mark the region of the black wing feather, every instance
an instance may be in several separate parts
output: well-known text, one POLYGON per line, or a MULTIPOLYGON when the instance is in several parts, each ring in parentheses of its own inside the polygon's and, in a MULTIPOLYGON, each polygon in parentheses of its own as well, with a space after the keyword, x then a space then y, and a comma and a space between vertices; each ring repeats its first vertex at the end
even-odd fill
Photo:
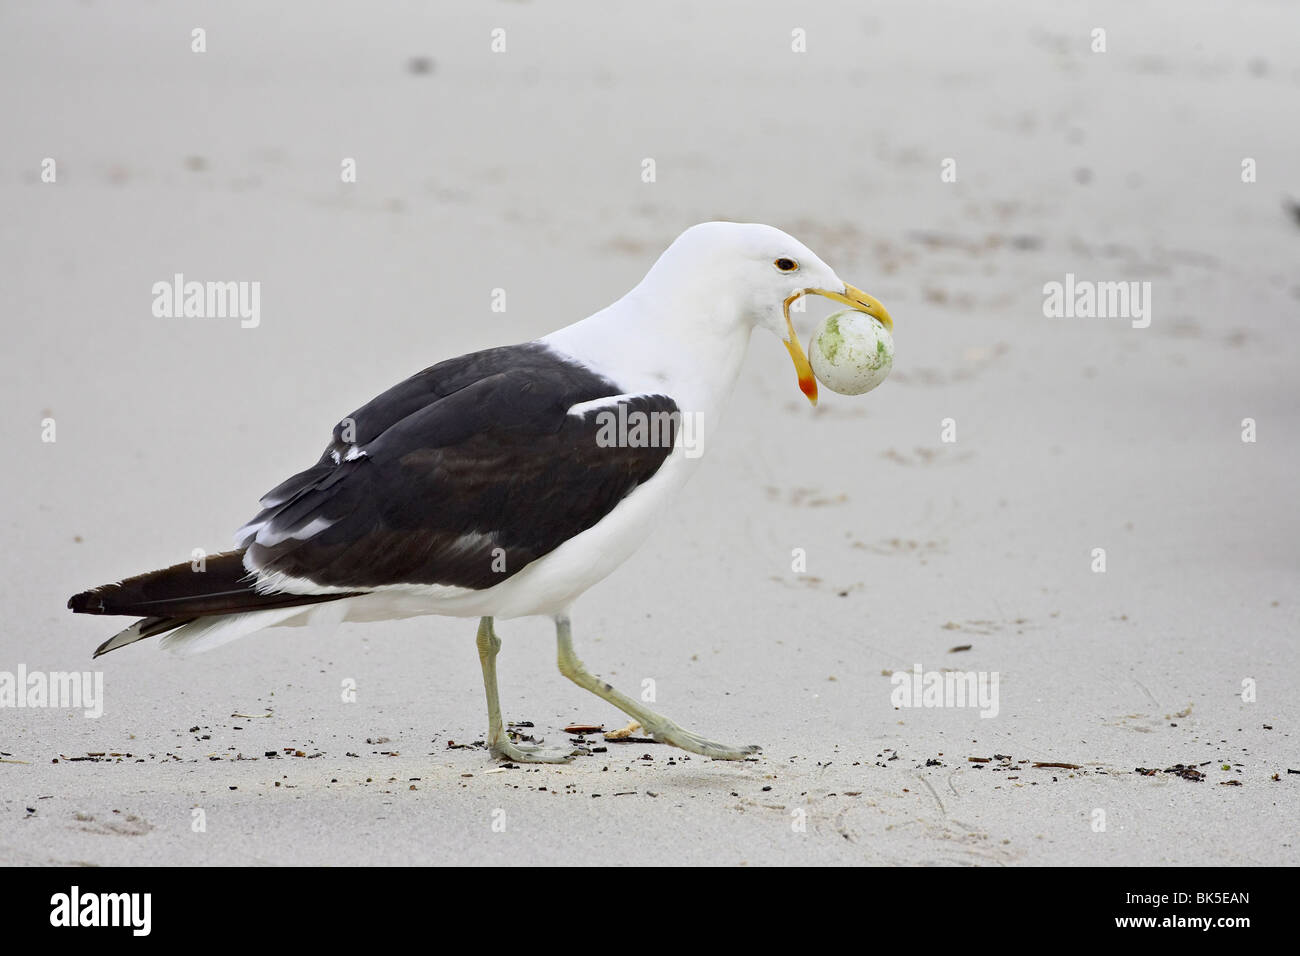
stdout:
POLYGON ((671 451, 678 407, 665 395, 620 398, 630 411, 672 415, 668 443, 650 447, 602 446, 597 440, 598 410, 570 416, 572 405, 622 393, 617 384, 534 343, 470 354, 426 369, 368 403, 340 424, 319 463, 281 484, 263 499, 264 540, 245 539, 251 565, 262 572, 279 572, 326 586, 362 588, 398 583, 443 584, 482 589, 501 582, 608 515, 632 490, 655 474, 671 451), (349 459, 348 431, 365 453, 349 459), (307 534, 313 521, 328 526, 307 534))

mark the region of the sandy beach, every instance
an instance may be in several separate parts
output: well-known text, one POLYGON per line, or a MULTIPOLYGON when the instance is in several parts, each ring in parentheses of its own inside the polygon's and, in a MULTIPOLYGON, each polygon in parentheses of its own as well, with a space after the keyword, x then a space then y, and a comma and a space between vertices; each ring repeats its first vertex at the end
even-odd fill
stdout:
MULTIPOLYGON (((1293 865, 1300 861, 1299 587, 1300 223, 1300 68, 1294 56, 1300 8, 1284 2, 1117 4, 1051 11, 1027 2, 975 10, 964 4, 669 3, 581 3, 565 18, 535 2, 451 5, 29 4, 0 9, 0 68, 14 94, 0 106, 0 258, 5 298, 1 433, 6 450, 0 674, 102 673, 101 717, 77 707, 0 705, 0 864, 1293 865), (273 629, 186 661, 142 643, 91 662, 92 650, 127 620, 70 615, 71 593, 225 548, 268 489, 318 458, 339 418, 418 369, 473 349, 529 340, 598 310, 628 291, 683 228, 712 218, 771 223, 804 241, 843 277, 886 303, 896 322, 894 374, 869 395, 804 402, 780 342, 756 333, 726 417, 708 438, 704 464, 646 545, 575 606, 576 645, 591 669, 631 693, 653 681, 656 708, 688 728, 764 750, 750 762, 709 761, 663 745, 586 740, 600 750, 562 767, 503 767, 490 759, 473 620, 446 618, 273 629), (260 283, 258 319, 157 317, 151 288, 174 277, 260 283), (1129 315, 1047 316, 1046 285, 1133 282, 1129 315), (981 679, 996 705, 900 699, 929 673, 981 679)), ((569 725, 624 726, 624 716, 559 675, 549 620, 501 621, 504 715, 555 745, 569 725)), ((813 304, 798 321, 803 336, 829 308, 813 304)))

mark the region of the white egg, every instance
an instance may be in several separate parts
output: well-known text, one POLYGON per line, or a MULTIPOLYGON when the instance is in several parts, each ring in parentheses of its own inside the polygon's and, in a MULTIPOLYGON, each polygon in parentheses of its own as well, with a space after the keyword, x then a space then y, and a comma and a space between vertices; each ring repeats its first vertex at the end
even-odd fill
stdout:
POLYGON ((892 370, 894 349, 892 334, 876 317, 854 310, 842 310, 829 316, 818 325, 811 339, 808 359, 818 381, 834 392, 847 395, 864 394, 883 382, 892 370))

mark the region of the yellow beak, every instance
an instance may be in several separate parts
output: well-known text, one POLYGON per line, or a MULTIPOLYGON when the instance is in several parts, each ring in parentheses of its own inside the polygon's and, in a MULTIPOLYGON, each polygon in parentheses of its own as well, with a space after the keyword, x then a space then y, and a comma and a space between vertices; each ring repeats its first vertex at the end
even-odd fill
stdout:
POLYGON ((783 305, 788 334, 786 346, 796 369, 800 389, 815 407, 818 398, 817 383, 806 355, 797 337, 789 312, 790 305, 805 294, 816 294, 846 305, 855 310, 871 315, 876 318, 893 333, 893 320, 882 304, 872 296, 846 283, 843 293, 822 289, 811 288, 800 290, 786 299, 783 305))

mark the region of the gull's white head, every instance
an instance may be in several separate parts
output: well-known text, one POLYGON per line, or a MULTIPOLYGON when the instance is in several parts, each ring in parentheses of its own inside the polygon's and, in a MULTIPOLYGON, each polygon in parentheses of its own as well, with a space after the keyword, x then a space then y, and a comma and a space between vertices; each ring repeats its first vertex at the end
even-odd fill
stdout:
POLYGON ((705 222, 687 229, 670 245, 647 275, 642 290, 651 295, 662 296, 670 291, 684 301, 701 304, 692 318, 724 332, 738 325, 746 329, 761 327, 772 332, 786 345, 796 368, 800 389, 816 405, 817 383, 789 316, 790 304, 805 294, 819 294, 876 317, 892 330, 892 319, 879 301, 841 280, 830 267, 802 243, 777 228, 759 223, 705 222))

